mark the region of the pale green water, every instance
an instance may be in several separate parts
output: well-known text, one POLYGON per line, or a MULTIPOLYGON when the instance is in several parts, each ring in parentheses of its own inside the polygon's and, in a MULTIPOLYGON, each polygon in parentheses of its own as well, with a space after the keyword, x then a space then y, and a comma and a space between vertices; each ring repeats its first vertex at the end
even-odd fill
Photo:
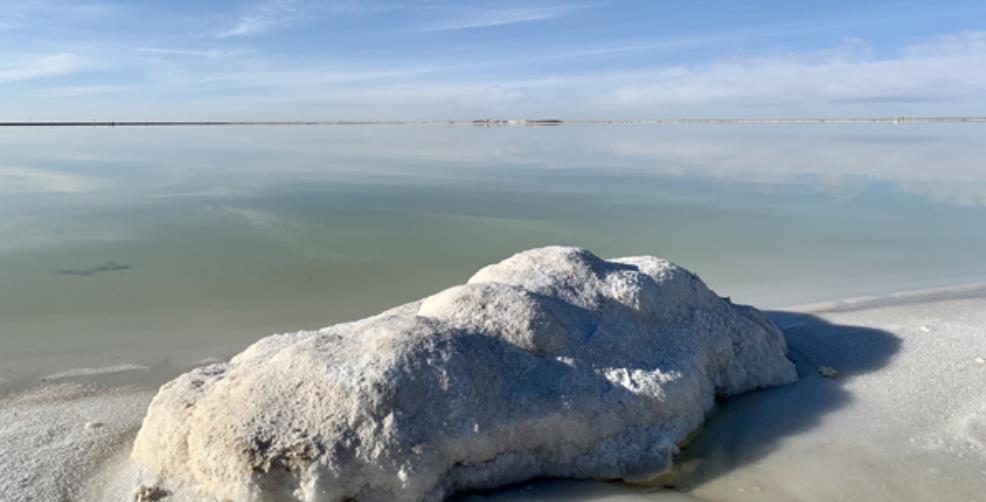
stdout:
POLYGON ((367 315, 464 281, 475 269, 526 248, 549 244, 583 245, 603 256, 650 254, 666 257, 696 272, 721 294, 765 308, 986 279, 986 129, 976 125, 858 126, 720 126, 504 128, 420 127, 0 129, 0 376, 14 374, 38 360, 85 350, 110 360, 134 353, 179 358, 225 355, 269 333, 317 327, 367 315), (109 261, 130 269, 94 271, 109 261))

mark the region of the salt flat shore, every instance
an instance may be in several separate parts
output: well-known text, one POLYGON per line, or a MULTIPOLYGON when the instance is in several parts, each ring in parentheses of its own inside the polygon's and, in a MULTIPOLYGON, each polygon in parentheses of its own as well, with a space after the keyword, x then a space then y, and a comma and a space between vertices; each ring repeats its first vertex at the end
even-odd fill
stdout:
MULTIPOLYGON (((986 288, 976 285, 837 302, 769 312, 770 317, 783 330, 801 381, 795 385, 756 392, 723 402, 677 458, 673 471, 656 480, 638 485, 557 480, 535 481, 491 492, 461 495, 460 500, 695 500, 718 501, 771 500, 961 501, 982 500, 986 479, 986 288), (838 378, 822 377, 820 367, 837 370, 838 378)), ((160 384, 196 364, 148 364, 143 360, 102 367, 61 367, 45 375, 0 380, 0 473, 0 500, 131 500, 135 473, 128 459, 130 447, 149 401, 160 384)))

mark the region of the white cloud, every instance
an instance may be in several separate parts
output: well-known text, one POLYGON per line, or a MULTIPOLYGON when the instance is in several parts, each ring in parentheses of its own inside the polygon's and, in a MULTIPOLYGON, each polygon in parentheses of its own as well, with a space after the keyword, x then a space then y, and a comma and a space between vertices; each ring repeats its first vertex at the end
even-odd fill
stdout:
MULTIPOLYGON (((225 28, 213 34, 214 38, 220 39, 258 35, 281 28, 305 18, 313 18, 328 14, 362 14, 388 11, 414 9, 414 4, 383 2, 372 3, 347 0, 337 0, 311 3, 300 0, 271 0, 266 3, 260 4, 237 18, 225 28)), ((545 20, 566 15, 579 7, 571 5, 549 5, 545 6, 485 7, 463 7, 454 9, 450 18, 424 26, 422 31, 445 31, 492 27, 545 20)))
POLYGON ((324 67, 298 70, 290 68, 246 71, 228 71, 213 75, 199 77, 192 82, 198 84, 216 82, 226 82, 249 87, 290 87, 295 89, 322 85, 380 80, 387 80, 399 77, 428 73, 440 70, 440 68, 426 67, 392 67, 386 68, 355 66, 341 66, 337 67, 324 67))
POLYGON ((763 104, 849 102, 891 102, 898 97, 898 102, 973 97, 986 85, 986 72, 979 70, 986 67, 986 33, 978 32, 942 37, 929 43, 907 47, 898 56, 874 58, 866 46, 857 41, 841 47, 812 53, 771 55, 681 66, 677 74, 655 75, 641 83, 624 84, 613 91, 616 100, 625 104, 648 105, 700 103, 713 106, 719 103, 763 104))
POLYGON ((258 15, 242 16, 234 26, 215 35, 216 38, 223 38, 253 35, 266 32, 276 24, 274 18, 258 15))
POLYGON ((85 66, 85 59, 75 54, 69 53, 56 53, 27 57, 14 57, 8 56, 5 63, 0 63, 0 83, 36 79, 57 76, 77 72, 85 66))
POLYGON ((973 55, 986 53, 986 31, 973 31, 941 36, 932 41, 913 45, 906 48, 904 52, 909 58, 933 58, 945 56, 952 57, 962 54, 973 55))
MULTIPOLYGON (((132 70, 133 80, 117 80, 123 71, 113 73, 112 80, 82 82, 64 87, 30 89, 30 97, 104 95, 108 98, 129 84, 158 99, 134 100, 132 107, 118 111, 109 99, 76 100, 73 107, 10 99, 4 113, 22 117, 63 119, 104 115, 104 109, 112 109, 116 118, 171 117, 175 118, 426 119, 491 117, 618 118, 880 115, 976 114, 986 108, 986 71, 986 31, 952 34, 893 50, 871 50, 863 40, 849 39, 830 49, 801 52, 773 50, 753 56, 668 61, 663 54, 683 47, 718 46, 754 35, 742 31, 714 35, 573 41, 562 47, 533 46, 531 50, 499 52, 478 57, 466 50, 415 55, 400 61, 390 55, 359 57, 335 50, 316 56, 268 54, 262 44, 250 49, 225 46, 229 41, 170 46, 156 38, 122 49, 93 45, 85 48, 93 63, 71 53, 0 58, 0 83, 71 73, 98 64, 106 70, 132 70), (631 56, 608 59, 608 55, 627 53, 631 56)), ((254 33, 362 7, 284 0, 264 5, 230 20, 227 32, 254 33)), ((456 7, 441 29, 460 29, 560 16, 584 6, 481 8, 456 7)))
POLYGON ((250 52, 250 51, 242 49, 182 49, 166 48, 142 47, 137 49, 140 52, 154 55, 167 56, 190 57, 194 58, 219 59, 241 56, 250 52))
MULTIPOLYGON (((776 52, 759 56, 691 63, 576 73, 547 73, 517 78, 510 67, 516 63, 528 65, 540 55, 524 55, 515 60, 483 61, 428 67, 375 69, 371 66, 327 68, 317 70, 228 73, 218 77, 283 89, 283 93, 250 96, 250 102, 260 106, 288 105, 303 95, 308 118, 320 108, 338 114, 358 113, 360 118, 472 118, 476 116, 515 117, 551 116, 555 118, 637 118, 763 116, 832 116, 970 114, 986 105, 981 89, 986 87, 986 33, 967 33, 942 37, 920 45, 902 48, 895 54, 877 57, 863 41, 853 39, 833 48, 805 53, 776 52), (418 75, 414 80, 398 78, 407 75, 418 75)), ((662 47, 642 42, 637 45, 607 47, 612 51, 662 47)), ((703 42, 698 39, 677 41, 684 44, 703 42)))
POLYGON ((41 95, 56 97, 74 97, 101 94, 127 92, 135 89, 135 86, 121 85, 79 85, 75 86, 62 86, 47 88, 39 92, 41 95))
POLYGON ((720 34, 718 35, 676 38, 664 38, 658 41, 627 43, 601 45, 596 47, 583 48, 553 55, 557 58, 576 56, 599 56, 635 52, 667 51, 668 50, 710 45, 714 43, 720 43, 738 37, 734 35, 720 34))
POLYGON ((262 34, 278 27, 288 24, 296 18, 299 10, 293 1, 287 0, 281 0, 267 3, 257 7, 251 12, 238 18, 231 26, 214 34, 214 38, 219 39, 250 36, 262 34))
POLYGON ((563 5, 561 6, 531 7, 519 7, 484 9, 472 9, 464 10, 453 18, 426 26, 424 31, 445 31, 492 27, 545 20, 568 14, 576 8, 572 6, 563 5))

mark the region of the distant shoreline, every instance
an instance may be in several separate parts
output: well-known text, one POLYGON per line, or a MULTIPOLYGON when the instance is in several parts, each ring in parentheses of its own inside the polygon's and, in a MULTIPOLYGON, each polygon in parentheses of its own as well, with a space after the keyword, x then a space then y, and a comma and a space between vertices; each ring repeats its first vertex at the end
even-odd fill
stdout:
POLYGON ((403 126, 463 126, 486 127, 592 125, 725 125, 758 124, 888 124, 896 125, 913 124, 966 123, 986 124, 986 116, 954 117, 926 117, 893 116, 889 117, 813 117, 791 118, 689 118, 634 120, 578 120, 542 119, 499 119, 404 121, 396 120, 362 121, 145 121, 0 121, 0 127, 164 127, 187 126, 373 126, 380 125, 403 126))

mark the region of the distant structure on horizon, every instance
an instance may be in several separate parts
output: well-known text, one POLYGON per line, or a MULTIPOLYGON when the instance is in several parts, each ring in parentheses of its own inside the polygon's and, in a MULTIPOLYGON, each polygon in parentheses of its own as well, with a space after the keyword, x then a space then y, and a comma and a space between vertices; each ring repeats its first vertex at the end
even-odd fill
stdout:
POLYGON ((481 127, 502 126, 554 126, 563 125, 565 121, 558 119, 524 119, 514 120, 488 119, 480 119, 472 121, 473 125, 481 127))

